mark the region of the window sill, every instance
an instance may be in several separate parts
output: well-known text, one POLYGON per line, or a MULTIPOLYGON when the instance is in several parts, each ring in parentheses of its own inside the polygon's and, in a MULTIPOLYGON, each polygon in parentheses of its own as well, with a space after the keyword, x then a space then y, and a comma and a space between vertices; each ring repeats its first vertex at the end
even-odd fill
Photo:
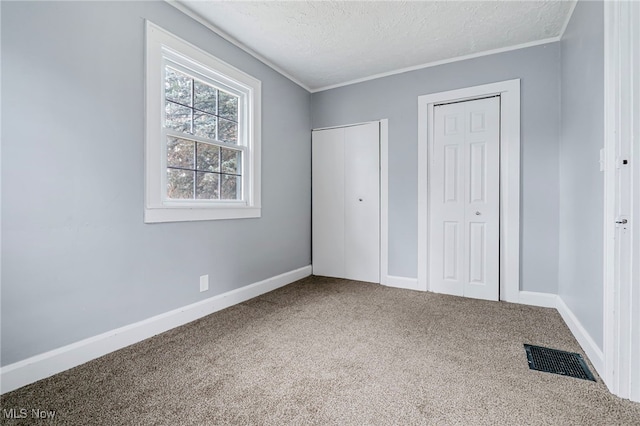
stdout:
POLYGON ((235 219, 256 218, 261 217, 261 207, 205 208, 179 207, 172 207, 170 208, 145 208, 144 217, 144 223, 151 223, 176 222, 235 219))

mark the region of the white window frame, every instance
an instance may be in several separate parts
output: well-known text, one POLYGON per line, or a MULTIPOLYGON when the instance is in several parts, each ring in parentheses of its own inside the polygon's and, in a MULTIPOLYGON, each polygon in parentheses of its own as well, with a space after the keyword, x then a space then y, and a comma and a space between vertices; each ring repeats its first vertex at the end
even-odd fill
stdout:
MULTIPOLYGON (((261 217, 260 179, 261 173, 261 82, 253 77, 218 59, 146 20, 146 86, 145 189, 145 200, 144 219, 145 223, 251 218, 261 217), (196 75, 203 76, 228 92, 239 96, 239 114, 238 145, 228 144, 230 148, 242 150, 242 200, 176 200, 166 198, 166 147, 167 135, 179 136, 176 132, 163 128, 165 99, 164 92, 165 67, 168 63, 196 75)), ((198 141, 198 136, 189 136, 190 140, 198 141)))

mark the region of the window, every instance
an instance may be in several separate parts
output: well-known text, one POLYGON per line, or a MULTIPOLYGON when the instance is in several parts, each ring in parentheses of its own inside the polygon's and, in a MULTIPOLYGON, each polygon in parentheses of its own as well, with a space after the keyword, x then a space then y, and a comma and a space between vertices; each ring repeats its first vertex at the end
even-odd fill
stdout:
POLYGON ((260 116, 261 82, 148 22, 147 21, 146 68, 146 92, 145 222, 162 222, 260 217, 260 116))

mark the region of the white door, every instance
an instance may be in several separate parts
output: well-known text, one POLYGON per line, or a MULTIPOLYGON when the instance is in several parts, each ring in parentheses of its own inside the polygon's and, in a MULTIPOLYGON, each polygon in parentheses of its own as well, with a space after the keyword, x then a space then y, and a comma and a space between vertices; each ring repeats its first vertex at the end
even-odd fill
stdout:
POLYGON ((434 106, 433 145, 430 149, 431 158, 430 165, 429 277, 431 289, 436 292, 489 300, 499 300, 499 173, 500 97, 491 98, 434 106))
POLYGON ((605 56, 609 58, 605 64, 605 178, 604 267, 605 277, 603 298, 604 302, 603 340, 604 366, 605 374, 601 374, 611 392, 620 397, 640 402, 640 226, 640 166, 640 86, 640 5, 636 2, 605 2, 605 56))
POLYGON ((379 122, 346 127, 313 131, 312 138, 312 240, 313 274, 328 276, 379 283, 379 246, 380 242, 379 219, 379 122))
POLYGON ((345 253, 344 240, 345 226, 344 213, 345 209, 344 188, 345 171, 344 164, 344 129, 339 128, 312 132, 312 253, 313 273, 317 275, 335 277, 345 277, 345 253))

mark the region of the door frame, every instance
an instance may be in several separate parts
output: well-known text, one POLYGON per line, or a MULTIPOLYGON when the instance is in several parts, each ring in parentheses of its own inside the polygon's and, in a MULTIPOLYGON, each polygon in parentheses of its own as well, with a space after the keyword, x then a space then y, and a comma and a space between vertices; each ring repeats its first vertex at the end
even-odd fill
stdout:
POLYGON ((635 2, 604 2, 604 64, 605 115, 604 154, 605 158, 604 185, 603 331, 604 381, 614 395, 640 402, 640 237, 638 224, 640 220, 640 197, 635 183, 640 180, 640 122, 638 115, 640 108, 639 72, 640 68, 640 5, 635 2), (631 254, 627 259, 616 256, 616 196, 618 192, 632 198, 629 219, 630 242, 626 248, 631 254), (616 170, 621 167, 618 147, 629 153, 630 181, 618 182, 616 170), (616 280, 617 273, 623 269, 628 280, 616 280))
POLYGON ((431 287, 428 278, 429 255, 428 251, 429 231, 429 157, 428 152, 433 140, 433 123, 434 105, 441 103, 468 101, 490 96, 501 95, 500 118, 500 245, 499 252, 500 270, 499 275, 500 289, 499 294, 500 300, 519 303, 520 281, 520 78, 505 81, 418 96, 418 288, 424 291, 430 291, 431 287))

